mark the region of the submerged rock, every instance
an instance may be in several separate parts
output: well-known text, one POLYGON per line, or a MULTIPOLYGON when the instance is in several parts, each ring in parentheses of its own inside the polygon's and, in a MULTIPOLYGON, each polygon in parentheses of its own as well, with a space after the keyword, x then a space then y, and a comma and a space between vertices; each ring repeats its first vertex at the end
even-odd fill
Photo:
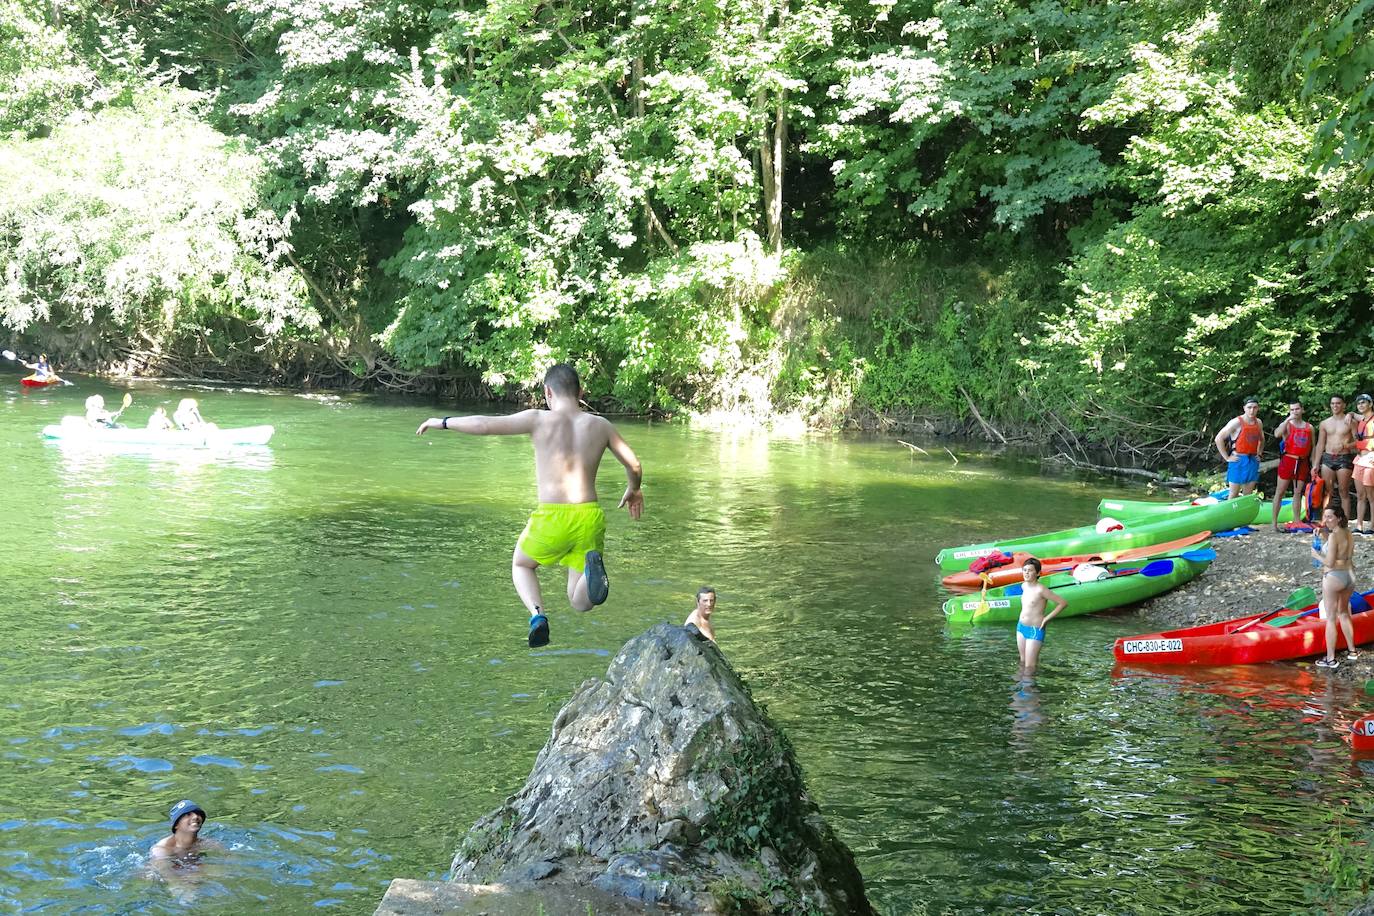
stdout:
POLYGON ((807 793, 789 741, 753 701, 747 688, 713 644, 665 623, 628 642, 611 664, 605 679, 586 681, 556 717, 551 735, 523 788, 473 827, 456 853, 450 877, 457 881, 526 885, 551 875, 635 901, 692 911, 871 914, 853 854, 834 834, 807 793))

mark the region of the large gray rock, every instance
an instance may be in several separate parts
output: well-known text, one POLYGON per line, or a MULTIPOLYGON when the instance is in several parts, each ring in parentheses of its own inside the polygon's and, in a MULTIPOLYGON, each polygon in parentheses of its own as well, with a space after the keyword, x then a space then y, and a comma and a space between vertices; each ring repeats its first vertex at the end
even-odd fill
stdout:
POLYGON ((525 786, 500 808, 479 820, 459 847, 450 876, 457 881, 530 883, 554 874, 633 900, 691 911, 871 914, 852 854, 833 834, 807 793, 789 741, 753 701, 748 690, 714 645, 682 628, 663 624, 628 642, 612 663, 604 680, 585 681, 561 712, 525 786))

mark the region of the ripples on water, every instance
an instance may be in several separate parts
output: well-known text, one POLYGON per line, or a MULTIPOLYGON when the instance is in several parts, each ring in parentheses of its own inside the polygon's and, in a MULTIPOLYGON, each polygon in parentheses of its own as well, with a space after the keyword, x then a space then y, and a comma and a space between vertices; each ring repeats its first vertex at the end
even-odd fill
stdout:
MULTIPOLYGON (((392 876, 441 876, 468 825, 521 785, 558 709, 578 683, 601 673, 624 640, 661 621, 682 622, 701 583, 719 589, 718 632, 728 656, 794 741, 816 799, 858 857, 874 898, 890 912, 1239 912, 1299 910, 1327 838, 1367 779, 1340 738, 1365 700, 1300 667, 1276 666, 1182 674, 1113 670, 1111 640, 1145 628, 1130 616, 1062 620, 1052 627, 1037 683, 1016 683, 1014 642, 1008 630, 947 630, 931 557, 941 545, 1090 518, 1102 486, 1042 477, 1011 463, 922 461, 887 443, 773 440, 624 423, 648 473, 646 519, 633 526, 618 512, 610 520, 611 603, 585 616, 563 609, 561 578, 544 578, 555 642, 536 653, 524 649, 524 619, 507 580, 511 547, 532 502, 528 447, 512 440, 412 435, 433 408, 336 396, 305 398, 199 388, 203 411, 224 426, 271 422, 278 427, 271 449, 236 455, 117 453, 43 445, 36 430, 78 407, 93 386, 35 397, 9 396, 0 407, 0 457, 14 522, 0 536, 6 634, 0 655, 0 908, 57 912, 370 912, 392 876), (212 815, 205 831, 230 849, 182 888, 146 879, 146 855, 172 802, 193 797, 212 815)), ((139 389, 138 409, 179 399, 180 389, 139 389)), ((602 470, 603 501, 619 496, 623 479, 614 463, 602 470)))

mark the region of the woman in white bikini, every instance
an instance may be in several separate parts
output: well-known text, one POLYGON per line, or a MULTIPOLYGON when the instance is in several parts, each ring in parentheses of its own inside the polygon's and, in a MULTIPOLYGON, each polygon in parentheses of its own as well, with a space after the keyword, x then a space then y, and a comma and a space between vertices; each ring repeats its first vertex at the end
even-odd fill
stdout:
POLYGON ((1348 650, 1345 660, 1352 661, 1358 658, 1354 643, 1353 624, 1350 612, 1350 599, 1354 590, 1353 567, 1353 541, 1343 509, 1335 503, 1324 510, 1321 526, 1329 533, 1321 551, 1313 548, 1313 556, 1323 564, 1321 609, 1325 621, 1326 657, 1316 663, 1319 668, 1335 669, 1340 665, 1335 656, 1338 640, 1337 625, 1345 637, 1348 650))

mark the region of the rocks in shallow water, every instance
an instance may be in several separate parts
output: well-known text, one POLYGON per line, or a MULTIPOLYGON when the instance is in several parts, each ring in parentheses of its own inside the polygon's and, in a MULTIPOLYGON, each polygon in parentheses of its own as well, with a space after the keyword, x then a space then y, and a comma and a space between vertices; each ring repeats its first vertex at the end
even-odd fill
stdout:
POLYGON ((523 788, 472 828, 454 859, 451 876, 457 881, 528 880, 531 865, 555 863, 568 878, 632 899, 695 911, 732 907, 739 911, 871 914, 851 852, 834 835, 807 794, 799 767, 787 739, 751 699, 749 691, 712 642, 691 637, 685 629, 662 624, 625 644, 603 679, 585 682, 556 717, 550 737, 523 788))

